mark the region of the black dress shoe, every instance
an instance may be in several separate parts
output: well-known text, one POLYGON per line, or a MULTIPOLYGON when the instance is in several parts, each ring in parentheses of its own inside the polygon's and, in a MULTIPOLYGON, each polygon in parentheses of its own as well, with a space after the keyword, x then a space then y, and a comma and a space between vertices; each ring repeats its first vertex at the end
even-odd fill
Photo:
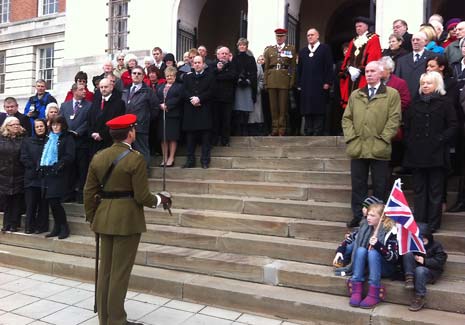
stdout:
POLYGON ((447 212, 461 212, 465 211, 465 203, 463 202, 457 202, 456 204, 447 210, 447 212))
POLYGON ((10 231, 11 227, 12 226, 6 225, 8 226, 3 226, 1 230, 3 232, 10 231))
POLYGON ((205 163, 203 163, 202 166, 203 169, 208 169, 209 168, 209 164, 205 163))
POLYGON ((10 230, 10 232, 17 232, 18 230, 18 228, 16 227, 11 227, 10 230))
POLYGON ((26 229, 25 232, 25 234, 30 234, 34 233, 34 230, 32 229, 26 229))
POLYGON ((182 167, 183 168, 193 168, 195 167, 195 163, 190 162, 186 162, 182 167))

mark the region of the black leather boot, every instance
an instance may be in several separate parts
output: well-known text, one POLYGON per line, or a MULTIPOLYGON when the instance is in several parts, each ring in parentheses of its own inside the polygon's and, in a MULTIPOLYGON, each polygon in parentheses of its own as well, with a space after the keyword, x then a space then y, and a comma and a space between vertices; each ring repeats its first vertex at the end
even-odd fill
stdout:
POLYGON ((463 176, 461 176, 459 181, 459 185, 458 189, 457 200, 455 204, 446 211, 448 212, 460 212, 465 211, 465 181, 463 176))
POLYGON ((60 232, 60 225, 56 223, 55 223, 53 228, 51 232, 49 234, 45 235, 45 237, 50 238, 50 237, 54 237, 58 236, 58 235, 60 232))
POLYGON ((65 223, 60 226, 60 231, 58 235, 58 239, 64 239, 68 237, 69 237, 70 231, 69 232, 69 227, 66 221, 65 223))

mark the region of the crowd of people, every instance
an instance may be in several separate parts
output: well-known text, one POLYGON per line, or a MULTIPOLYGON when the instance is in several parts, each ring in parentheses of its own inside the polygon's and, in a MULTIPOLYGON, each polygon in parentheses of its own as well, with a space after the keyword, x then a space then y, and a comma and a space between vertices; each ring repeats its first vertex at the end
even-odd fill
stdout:
MULTIPOLYGON (((448 211, 465 211, 464 147, 463 134, 465 94, 462 90, 465 80, 465 22, 455 17, 443 24, 442 17, 434 14, 426 24, 422 24, 414 34, 408 33, 407 23, 401 19, 395 20, 387 49, 382 50, 379 35, 370 31, 373 22, 364 16, 354 19, 356 36, 342 47, 344 60, 335 64, 330 46, 321 42, 319 31, 312 27, 306 32, 308 45, 297 52, 294 46, 286 43, 287 29, 275 29, 276 43, 269 46, 256 59, 248 48, 248 39, 239 38, 235 52, 224 46, 217 46, 214 59, 208 58, 205 45, 190 49, 178 63, 174 55, 156 47, 140 62, 134 54, 122 53, 102 64, 103 73, 92 78, 93 92, 88 87, 88 76, 83 70, 76 73, 74 81, 61 106, 47 90, 45 80, 36 81, 36 93, 29 98, 22 115, 15 97, 4 98, 4 112, 0 116, 0 190, 4 212, 3 231, 17 231, 21 226, 21 214, 26 212, 25 233, 41 233, 49 231, 48 212, 50 206, 54 220, 54 227, 47 237, 67 238, 70 230, 62 202, 68 200, 83 201, 83 191, 91 158, 98 152, 111 146, 113 142, 107 122, 125 114, 134 114, 137 119, 133 148, 141 153, 148 169, 151 157, 158 149, 162 156, 161 167, 174 167, 178 142, 185 141, 187 148, 187 158, 182 168, 196 167, 195 146, 201 144, 200 166, 209 169, 211 151, 214 146, 230 146, 230 136, 262 135, 267 136, 300 135, 303 120, 303 135, 344 134, 351 163, 352 193, 351 205, 353 217, 348 226, 357 228, 364 219, 362 204, 368 193, 368 175, 372 177, 373 194, 382 201, 386 199, 391 171, 413 174, 414 206, 415 219, 426 224, 432 234, 439 229, 447 195, 447 177, 453 172, 460 176, 457 202, 448 211)), ((362 254, 369 262, 376 251, 388 262, 397 261, 395 246, 386 244, 390 241, 392 223, 383 218, 383 243, 371 239, 373 224, 379 223, 380 205, 368 210, 368 222, 360 229, 364 234, 362 239, 351 238, 359 247, 354 254, 362 254), (366 253, 367 244, 375 248, 366 253)), ((351 291, 358 294, 363 278, 363 268, 355 256, 351 291)), ((359 295, 351 298, 351 305, 371 306, 373 301, 360 301, 359 295)), ((390 271, 377 255, 377 275, 390 271)), ((379 278, 370 281, 376 289, 369 295, 379 296, 379 278)))

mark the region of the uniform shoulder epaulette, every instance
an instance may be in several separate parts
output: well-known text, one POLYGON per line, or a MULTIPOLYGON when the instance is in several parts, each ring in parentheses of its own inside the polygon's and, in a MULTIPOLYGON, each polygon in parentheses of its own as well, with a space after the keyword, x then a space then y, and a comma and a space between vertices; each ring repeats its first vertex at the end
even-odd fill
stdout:
POLYGON ((273 45, 269 45, 265 47, 264 51, 267 51, 268 49, 273 47, 273 45))

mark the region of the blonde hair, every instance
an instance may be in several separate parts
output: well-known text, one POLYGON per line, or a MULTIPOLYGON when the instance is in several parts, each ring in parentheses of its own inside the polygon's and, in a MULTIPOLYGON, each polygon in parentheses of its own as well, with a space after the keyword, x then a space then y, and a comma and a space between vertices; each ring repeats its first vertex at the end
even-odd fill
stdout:
MULTIPOLYGON (((6 137, 11 137, 12 134, 10 132, 7 127, 7 125, 13 121, 18 121, 16 122, 20 123, 19 119, 13 116, 9 116, 7 117, 6 117, 0 128, 0 132, 1 136, 6 137)), ((25 131, 25 130, 21 125, 19 134, 23 134, 25 131)))
POLYGON ((53 102, 49 103, 46 107, 45 111, 45 115, 46 119, 48 119, 48 115, 51 108, 56 108, 59 115, 60 111, 60 109, 57 103, 53 102))
POLYGON ((431 71, 429 72, 423 73, 420 78, 420 85, 419 92, 421 95, 421 85, 424 80, 425 79, 430 78, 436 86, 435 91, 441 95, 445 95, 446 93, 444 86, 444 83, 443 78, 439 72, 435 71, 431 71))
POLYGON ((375 203, 370 205, 369 205, 367 209, 367 213, 371 211, 374 211, 380 215, 381 217, 380 221, 384 222, 383 223, 383 227, 388 230, 389 230, 395 226, 395 221, 394 221, 388 217, 383 213, 385 205, 381 203, 375 203))

